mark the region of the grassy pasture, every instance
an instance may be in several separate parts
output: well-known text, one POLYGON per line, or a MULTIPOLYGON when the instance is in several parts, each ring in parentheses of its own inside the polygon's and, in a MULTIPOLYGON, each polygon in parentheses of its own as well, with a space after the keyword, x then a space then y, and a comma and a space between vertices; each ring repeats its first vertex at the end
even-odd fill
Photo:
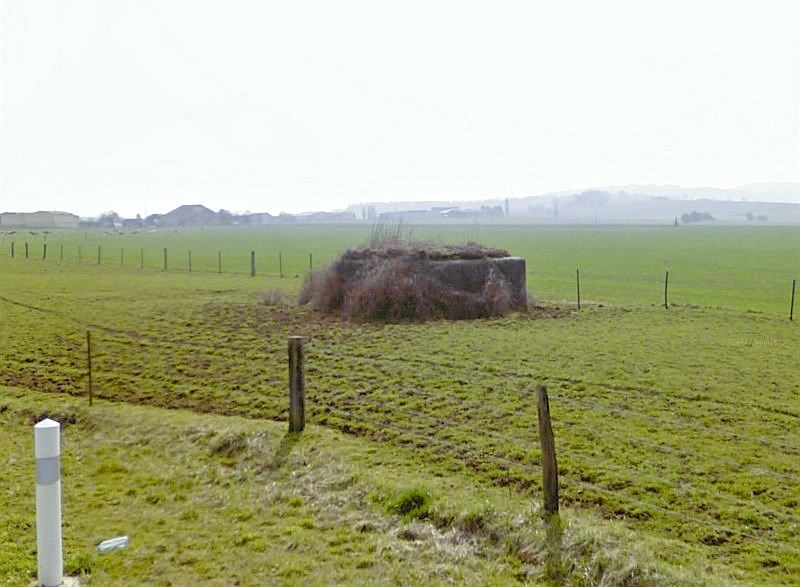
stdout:
MULTIPOLYGON (((477 486, 506 487, 511 494, 537 500, 539 478, 534 387, 539 382, 549 385, 564 502, 622 522, 642 535, 677 541, 687 549, 670 555, 678 566, 695 554, 732 569, 739 580, 756 584, 793 585, 800 574, 800 494, 800 388, 798 384, 800 330, 786 318, 791 280, 798 267, 797 232, 772 228, 528 229, 447 228, 416 236, 454 241, 472 238, 528 258, 529 288, 547 303, 542 311, 495 320, 396 325, 356 325, 277 303, 262 294, 278 287, 295 294, 301 280, 267 276, 247 277, 250 245, 245 246, 245 268, 238 275, 147 270, 65 261, 0 257, 2 276, 2 383, 53 393, 85 394, 85 330, 93 332, 96 393, 98 397, 131 403, 279 420, 286 419, 286 336, 308 335, 308 421, 407 451, 412 466, 433 476, 459 475, 477 486), (572 299, 574 268, 581 266, 584 298, 608 303, 580 310, 553 300, 572 299), (670 311, 660 308, 665 265, 676 282, 670 311), (680 275, 694 275, 693 286, 681 285, 680 275), (653 280, 640 277, 653 264, 653 280), (672 252, 659 261, 662 249, 672 252)), ((302 274, 301 261, 310 249, 321 262, 369 235, 367 230, 299 227, 270 233, 264 250, 290 250, 308 244, 291 271, 302 274)), ((204 248, 214 252, 258 237, 258 231, 221 231, 204 248)), ((206 230, 169 236, 198 250, 206 230)), ((164 240, 147 248, 157 253, 164 240)))
POLYGON ((545 584, 548 564, 563 570, 567 585, 628 584, 705 586, 736 581, 719 563, 712 568, 698 553, 678 542, 647 537, 581 510, 564 511, 559 552, 547 549, 552 540, 543 528, 537 504, 524 495, 501 488, 478 485, 468 476, 421 470, 413 449, 355 438, 311 424, 300 437, 286 437, 284 423, 98 401, 90 408, 79 398, 0 386, 0 461, 8 465, 0 482, 0 585, 26 586, 35 575, 34 489, 30 472, 32 444, 31 424, 46 416, 62 421, 62 458, 65 573, 81 577, 81 585, 116 586, 255 585, 308 586, 351 585, 505 585, 545 584), (132 541, 124 550, 100 554, 93 548, 101 540, 125 533, 132 541))
MULTIPOLYGON (((580 269, 582 299, 625 305, 662 304, 665 272, 670 271, 670 302, 788 316, 792 281, 800 274, 800 232, 796 227, 686 226, 612 227, 464 226, 444 225, 408 227, 413 237, 444 243, 475 241, 502 248, 527 259, 529 290, 543 300, 576 300, 576 269, 580 269)), ((101 230, 2 235, 1 256, 10 256, 11 241, 15 242, 15 257, 24 256, 24 242, 28 242, 30 259, 41 259, 45 237, 48 243, 48 262, 59 262, 62 248, 65 261, 96 265, 99 246, 102 266, 138 270, 143 262, 147 270, 163 270, 163 249, 167 248, 169 271, 188 272, 190 250, 193 272, 218 272, 221 253, 223 273, 250 274, 250 251, 255 251, 258 275, 279 276, 279 253, 284 276, 304 276, 309 270, 309 253, 315 269, 329 262, 345 248, 366 241, 371 233, 371 226, 302 226, 249 228, 162 229, 155 232, 108 234, 101 230)))

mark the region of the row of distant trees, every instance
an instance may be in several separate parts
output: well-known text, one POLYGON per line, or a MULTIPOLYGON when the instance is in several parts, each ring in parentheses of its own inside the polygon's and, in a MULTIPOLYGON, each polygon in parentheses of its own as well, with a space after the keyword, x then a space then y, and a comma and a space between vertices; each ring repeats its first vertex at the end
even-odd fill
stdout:
POLYGON ((689 213, 685 213, 681 215, 681 223, 686 224, 697 222, 709 221, 713 221, 714 217, 708 212, 703 212, 693 211, 689 213))
MULTIPOLYGON (((97 220, 97 225, 101 227, 113 228, 116 224, 121 223, 122 219, 118 213, 112 210, 111 211, 105 212, 100 215, 97 220)), ((140 216, 136 216, 140 219, 140 216)))
POLYGON ((750 221, 766 222, 768 221, 768 217, 764 215, 760 215, 756 216, 749 212, 746 215, 747 220, 750 221))
MULTIPOLYGON (((691 211, 693 212, 683 214, 680 221, 684 224, 706 221, 713 221, 714 217, 710 213, 706 212, 691 211)), ((745 215, 748 221, 768 222, 768 217, 764 215, 760 215, 756 216, 749 212, 745 215)), ((677 224, 677 217, 676 222, 677 224)))

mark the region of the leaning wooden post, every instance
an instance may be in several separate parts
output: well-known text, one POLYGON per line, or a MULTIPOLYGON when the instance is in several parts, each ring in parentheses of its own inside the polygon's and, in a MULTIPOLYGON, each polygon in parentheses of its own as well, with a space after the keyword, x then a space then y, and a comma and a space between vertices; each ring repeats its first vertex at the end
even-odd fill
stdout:
POLYGON ((793 279, 792 288, 791 300, 790 305, 790 321, 793 321, 793 311, 795 295, 796 281, 796 279, 793 279))
POLYGON ((542 456, 543 483, 544 497, 544 508, 547 513, 553 514, 558 513, 559 506, 558 501, 558 474, 554 440, 549 411, 549 402, 546 387, 540 384, 536 389, 537 397, 539 434, 542 456))
POLYGON ((93 392, 92 369, 92 353, 91 336, 90 331, 87 330, 86 334, 87 352, 87 365, 88 387, 88 393, 89 405, 91 406, 93 402, 93 392))
POLYGON ((60 460, 60 424, 56 421, 46 418, 36 424, 34 430, 36 469, 36 524, 37 546, 37 586, 54 587, 63 584, 62 528, 61 523, 61 483, 60 460))
POLYGON ((668 287, 669 271, 666 271, 665 279, 664 292, 664 305, 665 309, 669 309, 668 300, 668 287))
POLYGON ((251 271, 251 277, 255 277, 256 270, 255 267, 255 251, 251 251, 250 257, 251 271))
POLYGON ((577 307, 580 311, 581 306, 580 289, 580 278, 579 269, 576 269, 576 276, 577 298, 577 307))
POLYGON ((304 429, 305 421, 305 386, 303 356, 303 346, 305 337, 299 336, 290 336, 288 343, 289 375, 290 400, 289 403, 289 433, 299 433, 304 429))

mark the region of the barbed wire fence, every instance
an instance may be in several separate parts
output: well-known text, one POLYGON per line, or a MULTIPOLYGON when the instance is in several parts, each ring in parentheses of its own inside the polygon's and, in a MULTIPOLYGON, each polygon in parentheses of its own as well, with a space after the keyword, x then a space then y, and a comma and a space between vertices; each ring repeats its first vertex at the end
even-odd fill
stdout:
POLYGON ((18 244, 16 240, 10 240, 7 253, 10 258, 22 258, 30 260, 49 261, 101 266, 107 268, 116 267, 123 270, 154 271, 181 273, 223 274, 256 277, 300 278, 314 269, 314 253, 293 251, 286 255, 281 249, 238 252, 217 250, 213 252, 174 247, 122 247, 106 244, 79 244, 71 243, 65 248, 64 243, 49 243, 45 240, 31 244, 26 240, 18 244))
MULTIPOLYGON (((41 242, 37 242, 35 249, 27 240, 23 241, 25 259, 40 260, 54 259, 82 264, 117 266, 121 269, 158 270, 164 272, 209 273, 302 279, 314 271, 314 253, 293 251, 286 256, 282 250, 260 251, 253 250, 233 253, 218 250, 212 254, 204 250, 199 259, 191 249, 176 250, 165 247, 156 250, 152 248, 129 248, 98 244, 74 245, 65 253, 64 243, 51 243, 49 250, 46 238, 41 242)), ((583 279, 584 305, 601 303, 586 301, 585 296, 587 284, 594 282, 605 282, 630 284, 634 283, 652 290, 651 304, 659 304, 668 310, 673 304, 670 300, 670 283, 675 288, 676 276, 674 271, 670 282, 670 272, 637 276, 613 274, 603 271, 586 273, 577 268, 575 272, 575 282, 572 297, 557 301, 581 308, 581 284, 583 279)), ((690 285, 684 281, 683 285, 701 286, 707 290, 738 290, 743 284, 734 280, 722 280, 692 276, 690 285)), ((789 320, 793 322, 796 288, 796 277, 784 291, 774 293, 770 300, 772 304, 786 296, 789 320)), ((9 244, 9 254, 11 258, 23 256, 23 252, 13 238, 9 244)), ((532 277, 552 278, 553 274, 530 268, 526 272, 532 277)), ((682 300, 688 304, 692 300, 682 300)))

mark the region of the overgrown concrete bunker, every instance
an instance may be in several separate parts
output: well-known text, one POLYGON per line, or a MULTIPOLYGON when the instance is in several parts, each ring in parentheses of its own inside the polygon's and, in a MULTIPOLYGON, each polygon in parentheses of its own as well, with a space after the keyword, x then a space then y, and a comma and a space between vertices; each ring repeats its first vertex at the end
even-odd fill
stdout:
POLYGON ((525 259, 510 256, 507 251, 473 244, 433 246, 416 243, 395 244, 349 249, 324 270, 309 277, 301 297, 301 303, 308 303, 324 311, 342 314, 349 318, 372 320, 421 320, 435 318, 465 319, 502 315, 512 310, 521 311, 527 308, 526 273, 525 259))
POLYGON ((430 271, 438 280, 452 289, 480 294, 488 282, 497 276, 501 276, 510 295, 509 308, 513 310, 525 310, 527 306, 526 275, 526 263, 524 258, 507 256, 498 258, 474 259, 437 260, 427 262, 425 270, 430 271))

